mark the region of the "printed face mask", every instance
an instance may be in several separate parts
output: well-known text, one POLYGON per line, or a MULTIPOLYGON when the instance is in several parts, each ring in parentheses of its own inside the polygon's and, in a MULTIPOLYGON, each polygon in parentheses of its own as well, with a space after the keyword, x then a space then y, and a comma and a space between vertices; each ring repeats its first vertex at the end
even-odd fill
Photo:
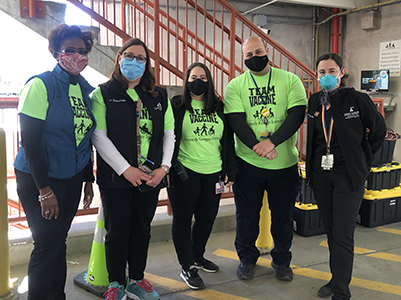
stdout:
POLYGON ((197 96, 199 96, 205 93, 208 89, 209 83, 204 81, 200 79, 197 79, 191 82, 187 82, 187 86, 189 91, 193 94, 197 96))
POLYGON ((262 56, 254 56, 244 61, 248 69, 255 72, 260 72, 265 69, 269 61, 268 56, 266 55, 262 56))
POLYGON ((123 58, 121 62, 121 71, 123 74, 127 79, 132 81, 142 76, 145 67, 145 63, 141 62, 138 62, 136 58, 132 60, 126 59, 128 58, 123 58))
POLYGON ((58 62, 62 68, 66 70, 68 72, 76 76, 77 75, 81 73, 88 64, 88 60, 89 60, 87 55, 82 55, 78 53, 71 55, 63 53, 61 53, 58 58, 58 62))
POLYGON ((335 76, 336 75, 326 74, 324 75, 319 78, 319 83, 323 89, 329 91, 334 89, 338 83, 338 76, 340 75, 341 71, 341 69, 339 75, 335 76))

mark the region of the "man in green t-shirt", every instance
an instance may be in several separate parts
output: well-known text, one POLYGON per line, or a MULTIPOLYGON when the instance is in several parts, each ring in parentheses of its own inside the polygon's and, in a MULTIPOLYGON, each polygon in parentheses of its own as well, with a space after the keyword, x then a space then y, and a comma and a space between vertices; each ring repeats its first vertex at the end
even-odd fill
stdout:
POLYGON ((226 88, 224 101, 225 105, 225 113, 235 133, 236 143, 236 153, 239 159, 238 172, 234 186, 236 209, 237 226, 235 244, 240 261, 237 271, 238 278, 245 280, 253 279, 253 270, 260 254, 255 244, 259 231, 259 216, 262 205, 264 192, 267 191, 272 223, 271 230, 275 246, 271 253, 273 267, 276 271, 276 278, 280 280, 291 281, 293 277, 293 273, 290 267, 291 257, 291 248, 293 233, 292 215, 299 186, 299 179, 297 167, 298 157, 298 152, 296 148, 297 131, 304 119, 307 102, 305 90, 300 79, 294 74, 268 66, 268 52, 264 43, 259 37, 252 36, 243 42, 243 55, 245 64, 249 70, 230 81, 226 88))

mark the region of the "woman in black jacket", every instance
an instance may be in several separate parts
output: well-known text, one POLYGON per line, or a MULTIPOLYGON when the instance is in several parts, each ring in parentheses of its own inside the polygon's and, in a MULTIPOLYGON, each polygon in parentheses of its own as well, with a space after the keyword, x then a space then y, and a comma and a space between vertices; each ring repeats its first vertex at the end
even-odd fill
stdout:
POLYGON ((320 56, 316 63, 319 82, 323 90, 312 95, 309 100, 308 117, 307 160, 306 159, 307 177, 310 181, 327 236, 330 254, 330 267, 332 275, 331 281, 319 289, 318 296, 326 298, 331 297, 335 300, 351 299, 349 285, 352 275, 354 248, 354 232, 357 214, 364 195, 364 183, 368 176, 372 161, 373 155, 380 147, 384 139, 386 128, 384 120, 368 95, 354 90, 342 83, 345 71, 341 57, 333 52, 320 56))
POLYGON ((172 99, 172 103, 175 120, 175 128, 176 142, 173 157, 173 167, 170 176, 170 186, 168 193, 173 212, 172 235, 179 262, 182 267, 180 276, 191 289, 204 289, 204 284, 198 273, 198 269, 210 272, 217 272, 219 268, 216 264, 204 258, 205 248, 218 212, 220 198, 225 186, 230 187, 234 181, 236 169, 233 135, 223 113, 223 103, 215 90, 209 69, 203 63, 194 63, 187 70, 184 77, 183 94, 172 99), (192 227, 191 223, 193 215, 196 219, 192 227))
POLYGON ((98 122, 92 140, 97 150, 97 182, 99 186, 104 210, 106 235, 105 243, 106 261, 110 284, 109 288, 105 295, 105 300, 145 299, 150 300, 157 300, 161 298, 144 277, 149 245, 151 224, 157 206, 160 189, 166 186, 165 177, 169 170, 174 147, 174 120, 170 102, 164 89, 156 87, 147 46, 139 39, 134 38, 125 42, 118 52, 111 78, 92 93, 93 111, 98 122), (128 263, 128 279, 125 287, 126 267, 128 263))

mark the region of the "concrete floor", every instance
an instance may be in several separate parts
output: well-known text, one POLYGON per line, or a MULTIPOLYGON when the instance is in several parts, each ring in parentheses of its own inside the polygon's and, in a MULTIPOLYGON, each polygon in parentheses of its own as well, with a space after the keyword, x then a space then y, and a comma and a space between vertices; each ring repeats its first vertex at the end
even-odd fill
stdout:
MULTIPOLYGON (((273 299, 294 300, 319 299, 317 291, 330 277, 328 266, 328 251, 325 245, 325 235, 302 237, 294 233, 293 250, 293 260, 294 280, 290 282, 281 282, 276 280, 273 270, 270 266, 270 258, 268 254, 261 256, 255 269, 255 278, 250 281, 241 281, 236 276, 236 269, 239 263, 235 251, 233 243, 235 235, 232 225, 226 226, 230 230, 224 230, 224 224, 229 221, 222 221, 224 210, 223 208, 217 224, 217 228, 208 242, 206 257, 217 263, 220 267, 220 272, 214 273, 199 272, 205 283, 207 289, 200 291, 191 291, 179 277, 180 270, 172 242, 168 236, 163 237, 168 241, 152 242, 150 246, 146 278, 152 283, 155 290, 160 294, 162 299, 172 299, 176 300, 193 299, 217 300, 222 299, 247 300, 245 299, 260 300, 273 299)), ((356 253, 354 268, 354 277, 351 285, 352 299, 359 300, 392 300, 401 299, 401 282, 400 278, 401 262, 401 222, 374 228, 367 228, 357 225, 355 236, 356 253)), ((67 300, 95 300, 100 298, 74 285, 73 278, 78 274, 87 270, 90 253, 85 251, 77 252, 72 251, 68 256, 68 276, 66 288, 67 300)), ((27 263, 11 266, 11 278, 18 277, 20 281, 26 276, 27 263)), ((171 221, 169 216, 163 226, 168 228, 171 221)), ((21 295, 20 299, 26 300, 26 293, 21 295)))

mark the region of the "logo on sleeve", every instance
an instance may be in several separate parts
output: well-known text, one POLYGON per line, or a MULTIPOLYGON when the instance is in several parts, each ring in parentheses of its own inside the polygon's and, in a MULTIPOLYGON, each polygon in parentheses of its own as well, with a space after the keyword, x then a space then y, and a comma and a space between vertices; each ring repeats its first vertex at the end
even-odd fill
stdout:
POLYGON ((357 109, 356 111, 354 106, 351 106, 349 110, 349 112, 344 113, 344 117, 346 120, 349 119, 359 118, 361 116, 359 116, 360 114, 358 110, 357 109))

